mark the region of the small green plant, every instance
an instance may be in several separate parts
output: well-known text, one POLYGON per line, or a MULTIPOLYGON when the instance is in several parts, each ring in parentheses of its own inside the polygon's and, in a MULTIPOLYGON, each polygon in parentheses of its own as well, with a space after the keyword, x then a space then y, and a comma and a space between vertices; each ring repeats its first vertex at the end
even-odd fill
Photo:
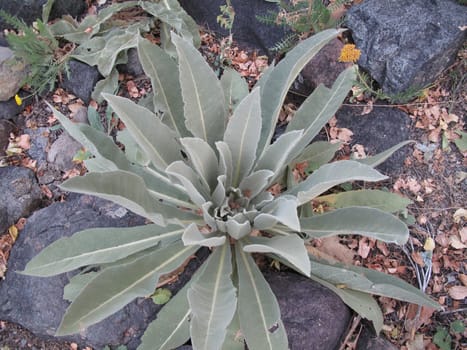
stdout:
POLYGON ((451 323, 448 331, 445 327, 437 327, 437 330, 433 337, 433 343, 438 346, 442 350, 449 350, 453 349, 452 346, 452 336, 461 335, 465 332, 465 326, 464 321, 460 320, 456 320, 451 323))
POLYGON ((326 29, 337 27, 341 21, 340 16, 333 18, 332 13, 349 1, 345 0, 336 0, 327 5, 321 0, 297 0, 293 1, 277 0, 266 0, 270 2, 278 3, 279 7, 279 11, 269 11, 264 15, 256 15, 257 20, 265 24, 282 26, 293 31, 270 49, 278 53, 283 53, 288 51, 302 39, 326 29))
POLYGON ((375 208, 393 200, 381 192, 375 198, 363 190, 354 196, 359 200, 341 199, 339 208, 322 214, 313 213, 310 203, 335 186, 350 181, 377 181, 387 178, 373 168, 400 146, 361 161, 339 161, 328 164, 334 154, 335 146, 325 142, 310 143, 323 126, 335 113, 346 96, 355 77, 355 67, 344 70, 330 89, 320 85, 301 105, 284 134, 270 144, 287 91, 302 68, 325 44, 339 35, 342 30, 326 30, 304 41, 288 53, 278 65, 267 70, 250 94, 244 80, 234 70, 226 70, 219 80, 192 43, 172 33, 177 55, 176 62, 159 47, 138 37, 138 51, 140 60, 156 91, 153 102, 156 111, 164 110, 163 118, 125 98, 104 93, 104 98, 126 126, 129 137, 123 153, 107 135, 87 125, 74 124, 58 111, 54 111, 64 128, 93 154, 95 158, 84 160, 89 174, 67 180, 62 186, 64 190, 90 194, 113 201, 152 221, 149 225, 127 228, 98 228, 85 230, 54 242, 28 263, 22 274, 46 277, 88 266, 70 280, 64 291, 64 297, 71 302, 57 331, 58 336, 75 333, 105 318, 136 298, 152 295, 160 277, 180 267, 201 247, 210 247, 211 253, 187 284, 171 298, 145 332, 139 349, 174 349, 190 339, 194 349, 244 349, 245 343, 251 349, 288 349, 288 342, 277 301, 255 261, 253 254, 261 253, 323 284, 335 292, 352 308, 373 322, 377 332, 382 329, 382 314, 371 294, 387 296, 436 308, 438 304, 414 287, 396 278, 370 269, 327 262, 307 252, 306 243, 313 239, 340 234, 359 234, 402 245, 408 238, 408 227, 389 212, 375 208), (314 163, 317 167, 304 181, 296 182, 292 175, 296 161, 314 163), (269 190, 280 183, 285 188, 281 191, 269 190))

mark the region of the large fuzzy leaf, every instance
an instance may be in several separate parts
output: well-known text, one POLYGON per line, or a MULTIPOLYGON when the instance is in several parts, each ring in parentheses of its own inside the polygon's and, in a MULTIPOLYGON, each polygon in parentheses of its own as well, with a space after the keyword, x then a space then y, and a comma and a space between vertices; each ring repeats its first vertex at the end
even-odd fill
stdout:
POLYGON ((207 261, 204 270, 196 281, 191 286, 188 292, 188 298, 192 313, 190 328, 193 346, 197 349, 220 349, 225 338, 227 328, 234 316, 237 304, 236 291, 231 279, 232 270, 231 251, 230 242, 228 242, 216 248, 207 261))
POLYGON ((349 207, 338 209, 321 215, 317 215, 300 219, 301 232, 305 233, 312 238, 319 238, 342 234, 356 234, 365 236, 391 243, 403 244, 407 241, 409 234, 406 224, 393 215, 375 208, 361 207, 349 207))
POLYGON ((241 239, 241 238, 250 234, 252 230, 251 225, 247 217, 243 213, 239 213, 234 216, 228 219, 226 223, 227 231, 231 237, 237 240, 241 239))
POLYGON ((186 120, 186 127, 193 135, 202 139, 214 147, 214 144, 224 132, 227 117, 225 105, 225 99, 221 85, 215 74, 198 51, 188 42, 182 38, 176 35, 172 35, 172 40, 176 46, 178 57, 181 89, 184 105, 184 112, 186 120))
POLYGON ((297 200, 295 196, 284 195, 277 198, 272 202, 262 207, 259 215, 254 218, 254 228, 261 230, 272 228, 278 221, 291 229, 300 232, 300 224, 297 212, 297 200))
POLYGON ((336 287, 335 285, 315 276, 311 275, 310 278, 318 282, 328 288, 339 296, 343 302, 360 315, 373 323, 373 325, 377 334, 382 330, 384 320, 382 312, 377 302, 370 294, 349 289, 336 287))
POLYGON ((439 309, 440 305, 431 299, 420 290, 400 279, 384 273, 369 269, 355 266, 343 265, 338 264, 332 265, 321 263, 312 259, 311 262, 311 273, 333 284, 343 285, 347 288, 367 293, 379 295, 434 308, 439 309))
POLYGON ((235 246, 238 280, 238 311, 241 329, 246 339, 247 346, 251 349, 280 350, 288 349, 288 343, 286 331, 281 319, 279 305, 271 289, 250 254, 243 251, 243 245, 238 241, 235 246))
POLYGON ((182 220, 193 220, 198 217, 190 212, 177 209, 177 208, 168 206, 161 203, 151 195, 141 177, 126 171, 114 171, 103 173, 90 173, 84 176, 76 177, 69 179, 60 186, 64 190, 93 195, 109 200, 121 205, 137 214, 145 217, 151 220, 158 225, 166 225, 165 215, 167 219, 174 218, 182 220))
POLYGON ((27 264, 22 274, 41 276, 50 276, 73 270, 82 266, 112 262, 156 245, 162 240, 169 239, 174 239, 181 236, 184 230, 181 226, 171 225, 164 227, 154 225, 141 226, 128 228, 97 228, 81 231, 68 238, 62 238, 56 241, 44 249, 27 264))
POLYGON ((194 245, 210 247, 214 247, 223 245, 226 240, 225 234, 224 236, 216 236, 211 234, 207 235, 203 235, 199 230, 196 224, 193 223, 188 226, 183 233, 182 240, 185 245, 194 245))
POLYGON ((242 99, 248 95, 248 85, 244 79, 236 70, 230 68, 226 68, 221 78, 221 83, 224 93, 225 99, 225 103, 231 114, 235 109, 242 99))
POLYGON ((232 153, 229 148, 228 144, 222 141, 216 142, 216 147, 218 151, 219 155, 219 173, 225 175, 224 187, 228 188, 232 185, 233 167, 233 162, 232 153))
POLYGON ((303 152, 292 162, 292 170, 296 164, 303 162, 307 162, 308 164, 307 170, 315 171, 320 167, 326 164, 333 159, 336 152, 339 148, 341 144, 339 143, 331 143, 324 141, 316 141, 311 144, 305 148, 303 152))
POLYGON ((244 246, 243 250, 250 253, 264 253, 277 255, 288 261, 294 268, 306 276, 310 276, 310 263, 307 250, 302 239, 293 234, 288 236, 279 236, 271 238, 259 237, 248 237, 248 244, 244 246))
POLYGON ((154 105, 164 113, 162 121, 175 131, 179 137, 188 136, 190 135, 185 126, 184 112, 183 107, 183 101, 181 95, 181 89, 179 79, 179 72, 176 62, 158 46, 145 39, 140 38, 138 41, 138 55, 141 63, 146 74, 150 77, 152 86, 154 90, 154 105))
POLYGON ((262 193, 269 183, 271 178, 276 174, 270 170, 259 170, 252 173, 246 177, 241 181, 238 188, 242 191, 243 195, 251 199, 255 198, 258 194, 262 193))
POLYGON ((196 204, 199 208, 205 203, 206 203, 209 196, 209 188, 206 187, 196 172, 182 161, 176 161, 166 168, 166 172, 171 178, 174 182, 178 181, 184 189, 189 196, 192 202, 196 204))
POLYGON ((408 205, 412 203, 409 199, 394 193, 378 190, 367 190, 363 190, 349 191, 317 197, 316 200, 320 202, 324 202, 329 206, 333 208, 342 208, 352 206, 362 206, 376 208, 385 211, 395 213, 405 210, 408 205))
POLYGON ((99 273, 86 285, 67 310, 57 331, 58 336, 76 333, 114 313, 137 297, 143 297, 151 294, 161 274, 168 273, 180 266, 187 258, 195 252, 197 248, 191 247, 184 247, 181 241, 162 250, 155 250, 129 263, 118 264, 105 268, 99 273))
POLYGON ((388 178, 369 166, 353 161, 343 160, 324 165, 314 172, 305 180, 286 192, 287 194, 296 195, 298 199, 299 205, 301 205, 313 199, 322 193, 339 184, 350 181, 380 181, 388 178))
POLYGON ((415 142, 413 141, 409 140, 400 143, 390 148, 385 151, 378 154, 374 156, 368 157, 363 159, 359 159, 358 162, 374 167, 375 167, 382 163, 386 160, 395 152, 399 149, 406 145, 415 142))
POLYGON ((303 150, 313 139, 340 107, 356 78, 355 67, 350 67, 341 73, 334 83, 331 89, 329 89, 323 85, 319 85, 307 99, 303 103, 297 111, 291 121, 288 125, 286 131, 297 130, 304 130, 303 135, 295 149, 295 156, 299 155, 303 150))
POLYGON ((78 274, 74 276, 70 279, 68 284, 64 287, 63 294, 63 299, 72 302, 81 292, 84 288, 99 272, 92 271, 86 273, 78 274))
POLYGON ((302 137, 304 131, 300 130, 293 130, 295 131, 288 132, 282 135, 272 144, 267 146, 263 154, 256 164, 255 169, 264 169, 271 170, 274 174, 279 175, 282 170, 291 162, 294 156, 292 152, 302 137))
POLYGON ((232 186, 236 187, 246 175, 248 175, 254 164, 257 145, 260 135, 261 124, 260 93, 259 89, 254 89, 247 97, 243 99, 235 110, 233 115, 229 121, 224 136, 224 142, 227 143, 231 151, 233 164, 232 186))
POLYGON ((140 106, 128 99, 108 94, 102 94, 114 111, 124 123, 135 141, 144 151, 156 168, 163 170, 171 163, 177 160, 181 159, 180 147, 176 140, 176 135, 174 131, 161 122, 161 120, 153 113, 144 107, 140 106))
POLYGON ((258 155, 262 154, 266 146, 270 143, 279 115, 279 113, 289 88, 302 69, 318 51, 331 40, 341 33, 342 30, 329 29, 321 32, 303 41, 293 49, 287 53, 286 57, 269 73, 266 79, 261 81, 261 101, 262 117, 263 121, 262 125, 261 136, 257 151, 258 155))
POLYGON ((240 328, 240 323, 238 315, 238 312, 236 312, 230 324, 227 329, 227 333, 221 350, 245 350, 245 345, 244 338, 242 332, 240 328))
POLYGON ((213 191, 217 184, 218 168, 218 160, 214 151, 207 142, 198 138, 182 138, 180 141, 184 148, 192 165, 204 183, 206 187, 213 191))

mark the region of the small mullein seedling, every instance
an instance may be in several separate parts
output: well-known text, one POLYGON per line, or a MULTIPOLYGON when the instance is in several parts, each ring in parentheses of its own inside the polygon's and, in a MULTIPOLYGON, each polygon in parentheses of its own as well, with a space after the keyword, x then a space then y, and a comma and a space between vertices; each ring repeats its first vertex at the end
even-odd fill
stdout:
MULTIPOLYGON (((288 349, 287 333, 281 320, 278 302, 256 263, 252 254, 261 253, 323 284, 335 292, 352 308, 371 321, 379 332, 382 327, 382 314, 371 293, 434 307, 439 306, 415 287, 386 274, 364 268, 326 262, 308 252, 306 245, 311 239, 341 234, 358 234, 402 245, 408 238, 408 230, 405 224, 387 211, 360 205, 366 192, 353 193, 359 198, 357 206, 350 202, 335 210, 319 214, 306 210, 314 199, 335 186, 350 181, 379 181, 387 178, 373 168, 400 146, 361 161, 342 160, 328 164, 334 153, 325 150, 336 146, 326 143, 310 143, 339 107, 350 89, 355 76, 355 67, 344 70, 330 89, 321 85, 303 103, 283 134, 271 145, 275 127, 287 91, 302 68, 325 44, 339 35, 341 30, 326 30, 300 43, 277 66, 268 68, 250 94, 244 80, 234 70, 226 70, 219 80, 193 44, 172 33, 177 56, 175 61, 159 47, 142 38, 138 40, 139 58, 154 88, 153 104, 156 111, 163 111, 163 118, 125 98, 104 93, 104 98, 126 126, 125 153, 106 134, 86 125, 75 125, 57 111, 53 112, 66 130, 95 156, 84 161, 89 173, 66 181, 62 189, 96 196, 113 201, 150 220, 153 224, 128 228, 98 228, 85 230, 54 242, 29 262, 22 273, 45 277, 89 266, 71 279, 63 295, 71 302, 57 331, 58 336, 76 333, 112 314, 136 298, 152 296, 160 277, 179 268, 201 247, 210 247, 211 253, 185 286, 164 305, 157 318, 148 326, 139 349, 174 349, 190 339, 194 349, 245 349, 288 349), (304 181, 296 182, 291 175, 295 162, 312 161, 317 167, 304 181), (268 190, 279 182, 285 187, 282 192, 268 190)), ((377 198, 370 201, 376 208, 391 198, 380 192, 377 198)))

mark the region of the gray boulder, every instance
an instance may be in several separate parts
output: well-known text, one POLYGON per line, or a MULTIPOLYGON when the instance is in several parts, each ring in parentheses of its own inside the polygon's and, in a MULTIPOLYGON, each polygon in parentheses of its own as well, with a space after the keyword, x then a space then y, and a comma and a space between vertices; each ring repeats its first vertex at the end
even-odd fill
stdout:
MULTIPOLYGON (((0 0, 0 8, 9 13, 20 18, 29 25, 38 18, 42 18, 42 7, 48 0, 0 0)), ((56 0, 53 5, 52 10, 50 15, 50 19, 58 18, 67 14, 76 17, 82 14, 86 8, 86 2, 81 0, 56 0)), ((11 27, 0 18, 0 30, 11 27)))
POLYGON ((0 203, 0 233, 5 232, 9 226, 17 222, 20 218, 29 216, 32 212, 38 208, 41 203, 41 192, 32 170, 25 168, 8 166, 10 167, 0 167, 0 192, 2 195, 2 199, 0 203))
MULTIPOLYGON (((231 3, 235 11, 235 17, 232 30, 233 35, 233 39, 241 45, 251 48, 257 49, 264 53, 271 53, 270 49, 282 39, 284 38, 286 33, 281 26, 267 25, 263 24, 257 20, 256 15, 263 15, 268 14, 268 10, 272 10, 277 12, 277 4, 262 0, 252 0, 248 1, 236 0, 232 0, 231 3)), ((189 15, 193 17, 197 23, 224 36, 228 36, 228 31, 220 27, 216 20, 217 16, 221 14, 220 10, 220 6, 225 4, 225 0, 199 0, 195 1, 189 0, 180 0, 179 2, 189 15)))
POLYGON ((465 40, 467 33, 459 28, 467 25, 467 7, 458 4, 450 0, 367 0, 358 5, 352 6, 346 15, 345 24, 351 31, 356 45, 362 52, 358 64, 376 80, 385 93, 392 95, 402 93, 408 90, 423 87, 433 82, 440 73, 452 63, 457 52, 465 40))
POLYGON ((0 46, 0 82, 1 80, 0 89, 0 101, 7 101, 16 94, 21 87, 23 82, 27 75, 27 68, 26 64, 22 60, 15 58, 12 51, 8 47, 4 47, 0 46))
MULTIPOLYGON (((336 114, 337 124, 338 127, 350 129, 353 133, 351 145, 360 144, 365 147, 367 155, 370 156, 382 152, 399 143, 410 139, 409 132, 410 119, 408 115, 399 109, 389 107, 374 107, 370 113, 362 115, 363 107, 353 106, 342 106, 336 114)), ((376 168, 386 174, 390 174, 394 175, 398 174, 404 165, 404 161, 408 154, 409 147, 406 146, 396 152, 383 163, 376 168)))
POLYGON ((86 104, 90 102, 92 92, 96 84, 101 77, 100 74, 95 66, 90 66, 85 63, 75 60, 70 60, 68 64, 68 70, 69 74, 64 74, 63 77, 62 87, 76 96, 83 100, 86 104))
POLYGON ((1 120, 0 118, 0 156, 4 156, 5 155, 5 151, 9 143, 9 139, 10 135, 14 130, 14 124, 7 120, 1 120))
POLYGON ((76 154, 82 147, 82 145, 71 137, 67 132, 63 132, 52 144, 48 152, 47 157, 47 161, 54 164, 57 168, 64 172, 74 167, 73 159, 76 154))

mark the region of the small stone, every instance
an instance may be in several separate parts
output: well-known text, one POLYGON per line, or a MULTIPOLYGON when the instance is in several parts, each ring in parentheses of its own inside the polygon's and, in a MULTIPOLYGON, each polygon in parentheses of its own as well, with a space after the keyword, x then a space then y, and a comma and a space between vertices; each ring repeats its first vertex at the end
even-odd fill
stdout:
POLYGON ((8 56, 8 52, 9 48, 0 47, 0 50, 4 52, 0 54, 0 56, 9 57, 8 59, 0 60, 0 81, 2 82, 0 85, 0 101, 6 101, 15 96, 21 87, 24 80, 28 74, 26 64, 22 60, 15 57, 8 56))
POLYGON ((63 78, 62 87, 81 99, 87 104, 91 99, 91 95, 94 88, 101 76, 96 67, 94 66, 90 66, 85 63, 75 60, 68 61, 69 75, 64 74, 63 78))
POLYGON ((51 145, 47 155, 47 161, 55 164, 58 168, 64 172, 74 167, 73 159, 76 154, 82 147, 82 145, 71 137, 66 131, 59 136, 55 142, 51 145))

